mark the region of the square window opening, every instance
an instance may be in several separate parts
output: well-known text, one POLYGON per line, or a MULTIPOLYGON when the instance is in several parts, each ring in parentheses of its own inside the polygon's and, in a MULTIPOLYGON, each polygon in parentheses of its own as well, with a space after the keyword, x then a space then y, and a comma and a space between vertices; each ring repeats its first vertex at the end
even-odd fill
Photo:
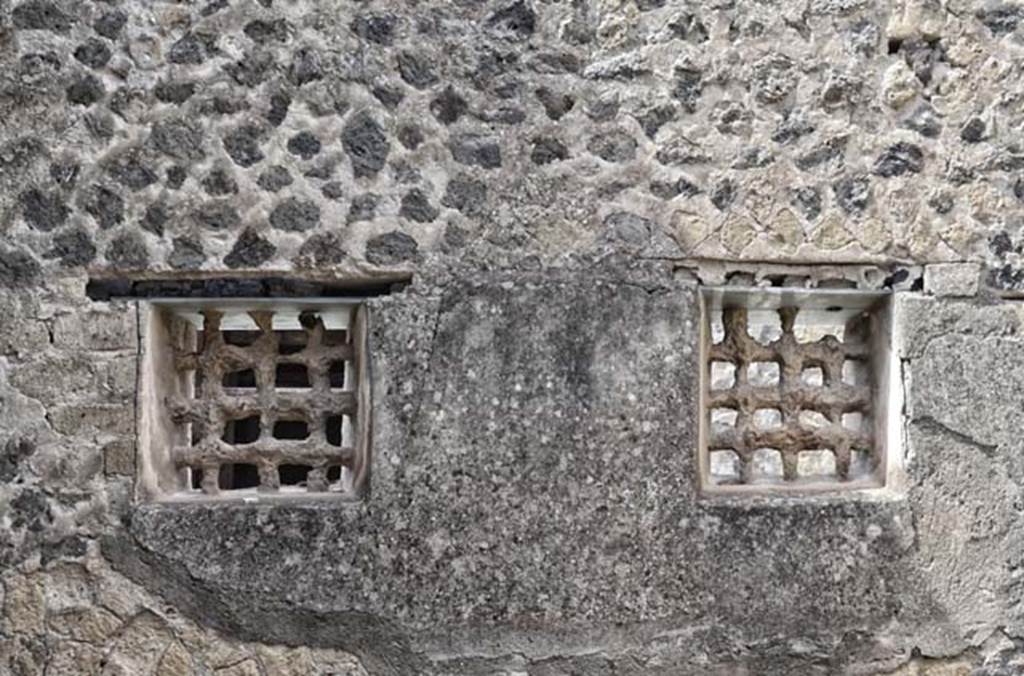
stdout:
POLYGON ((221 439, 224 443, 231 444, 248 444, 256 442, 259 438, 261 433, 260 415, 253 415, 242 418, 226 421, 221 439))
POLYGON ((222 380, 222 385, 224 388, 253 389, 257 388, 256 372, 253 368, 241 369, 243 370, 232 371, 225 373, 222 380))
POLYGON ((279 479, 280 486, 299 486, 303 487, 307 485, 308 477, 313 468, 309 465, 287 464, 283 464, 278 467, 279 479))
POLYGON ((742 288, 744 287, 705 287, 701 294, 703 319, 701 354, 705 364, 698 463, 701 489, 709 493, 819 491, 880 488, 886 485, 890 469, 887 455, 891 338, 891 293, 849 289, 742 288))
POLYGON ((276 365, 275 376, 275 388, 279 389, 307 389, 311 387, 311 383, 308 366, 297 363, 280 363, 276 365))
POLYGON ((297 354, 305 350, 308 342, 308 334, 304 331, 277 331, 278 345, 278 354, 284 356, 297 354))
POLYGON ((274 423, 273 430, 273 438, 283 440, 302 440, 307 439, 310 435, 310 430, 307 421, 303 420, 279 420, 274 423))
POLYGON ((219 470, 218 485, 221 490, 240 490, 256 488, 260 485, 260 477, 258 469, 255 464, 245 463, 236 463, 232 464, 221 465, 219 470))
POLYGON ((309 496, 361 497, 367 492, 369 476, 370 408, 368 380, 367 309, 361 302, 344 299, 181 299, 139 301, 142 347, 140 358, 140 462, 137 494, 140 499, 171 501, 237 497, 246 500, 309 496))

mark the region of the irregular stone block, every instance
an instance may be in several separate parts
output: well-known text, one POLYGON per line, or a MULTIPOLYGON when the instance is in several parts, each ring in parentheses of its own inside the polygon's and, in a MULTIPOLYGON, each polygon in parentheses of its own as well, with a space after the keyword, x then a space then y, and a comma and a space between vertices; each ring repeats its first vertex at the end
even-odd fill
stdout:
POLYGON ((133 306, 113 306, 108 312, 94 311, 60 315, 54 320, 54 345, 60 348, 70 348, 96 350, 106 350, 137 349, 138 342, 136 313, 133 306))
POLYGON ((924 282, 926 291, 936 296, 964 297, 977 295, 981 271, 979 265, 975 263, 938 263, 925 266, 924 273, 924 282))

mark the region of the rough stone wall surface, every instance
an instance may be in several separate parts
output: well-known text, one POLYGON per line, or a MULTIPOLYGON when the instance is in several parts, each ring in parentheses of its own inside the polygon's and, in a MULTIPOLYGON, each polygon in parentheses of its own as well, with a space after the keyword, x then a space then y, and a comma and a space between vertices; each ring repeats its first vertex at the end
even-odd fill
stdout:
POLYGON ((1015 2, 829 0, 689 3, 661 0, 421 2, 265 0, 0 0, 0 673, 219 674, 348 673, 530 674, 1019 673, 1024 669, 1021 410, 1024 406, 1022 313, 1011 297, 1024 290, 1020 229, 1024 214, 1024 7, 1015 2), (85 294, 88 277, 304 275, 353 283, 415 275, 404 293, 372 301, 376 437, 371 498, 355 505, 134 505, 137 325, 132 301, 93 302, 85 294), (891 495, 708 501, 696 495, 697 316, 695 270, 712 258, 737 263, 874 263, 895 287, 906 485, 891 495))

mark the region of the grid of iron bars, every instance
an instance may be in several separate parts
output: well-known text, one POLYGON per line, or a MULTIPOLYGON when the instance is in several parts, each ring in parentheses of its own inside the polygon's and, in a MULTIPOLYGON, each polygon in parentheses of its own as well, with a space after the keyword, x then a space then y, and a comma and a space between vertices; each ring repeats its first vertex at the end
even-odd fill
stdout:
POLYGON ((300 314, 301 331, 273 330, 273 311, 248 311, 258 330, 249 332, 222 330, 223 311, 202 309, 203 324, 194 351, 175 343, 175 368, 183 378, 192 375, 194 396, 177 396, 170 404, 171 419, 177 424, 191 424, 190 444, 172 448, 172 460, 179 469, 189 468, 191 487, 213 496, 224 490, 254 487, 261 493, 277 493, 283 483, 302 488, 308 493, 340 492, 361 495, 368 481, 368 409, 368 404, 365 349, 365 308, 353 305, 348 331, 326 331, 322 317, 313 311, 300 314), (228 340, 231 334, 245 334, 242 340, 228 340))
POLYGON ((805 479, 798 471, 800 455, 806 451, 831 453, 834 457, 834 475, 813 477, 817 481, 842 482, 863 478, 878 462, 868 425, 844 426, 843 417, 855 413, 861 421, 869 421, 872 404, 871 382, 851 383, 843 379, 844 363, 851 360, 866 367, 870 365, 870 318, 864 314, 847 322, 841 342, 835 335, 826 335, 814 342, 800 343, 794 329, 799 310, 795 307, 778 308, 782 335, 764 345, 752 337, 748 328, 748 310, 742 306, 722 309, 723 340, 709 345, 707 352, 709 377, 715 361, 734 365, 732 387, 716 388, 710 381, 706 396, 707 454, 731 450, 739 459, 739 474, 724 480, 712 478, 712 484, 749 484, 767 481, 793 485, 805 479), (782 476, 766 478, 755 473, 757 451, 777 452, 781 456, 782 476), (766 385, 762 379, 751 383, 750 366, 765 362, 779 365, 775 384, 766 385), (760 425, 754 414, 763 409, 778 410, 782 419, 769 427, 760 425), (734 425, 712 424, 711 415, 716 410, 728 409, 736 412, 734 425), (820 369, 820 381, 814 384, 804 377, 805 369, 820 369), (820 422, 811 426, 801 419, 804 412, 811 412, 820 422), (854 455, 867 460, 868 467, 859 467, 854 475, 854 455))

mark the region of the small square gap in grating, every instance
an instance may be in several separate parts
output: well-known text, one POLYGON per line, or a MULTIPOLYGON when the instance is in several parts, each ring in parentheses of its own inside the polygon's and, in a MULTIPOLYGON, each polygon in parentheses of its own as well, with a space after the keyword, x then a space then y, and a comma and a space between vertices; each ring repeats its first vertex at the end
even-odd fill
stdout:
POLYGON ((702 362, 701 429, 698 460, 701 489, 707 493, 788 492, 877 488, 885 485, 887 473, 887 431, 891 295, 886 293, 845 289, 821 290, 774 288, 705 287, 701 295, 703 322, 701 353, 702 362))
POLYGON ((366 308, 360 302, 334 299, 157 299, 144 303, 140 392, 140 445, 143 454, 139 485, 146 498, 175 501, 208 498, 246 498, 313 496, 360 497, 368 489, 370 428, 366 308))

